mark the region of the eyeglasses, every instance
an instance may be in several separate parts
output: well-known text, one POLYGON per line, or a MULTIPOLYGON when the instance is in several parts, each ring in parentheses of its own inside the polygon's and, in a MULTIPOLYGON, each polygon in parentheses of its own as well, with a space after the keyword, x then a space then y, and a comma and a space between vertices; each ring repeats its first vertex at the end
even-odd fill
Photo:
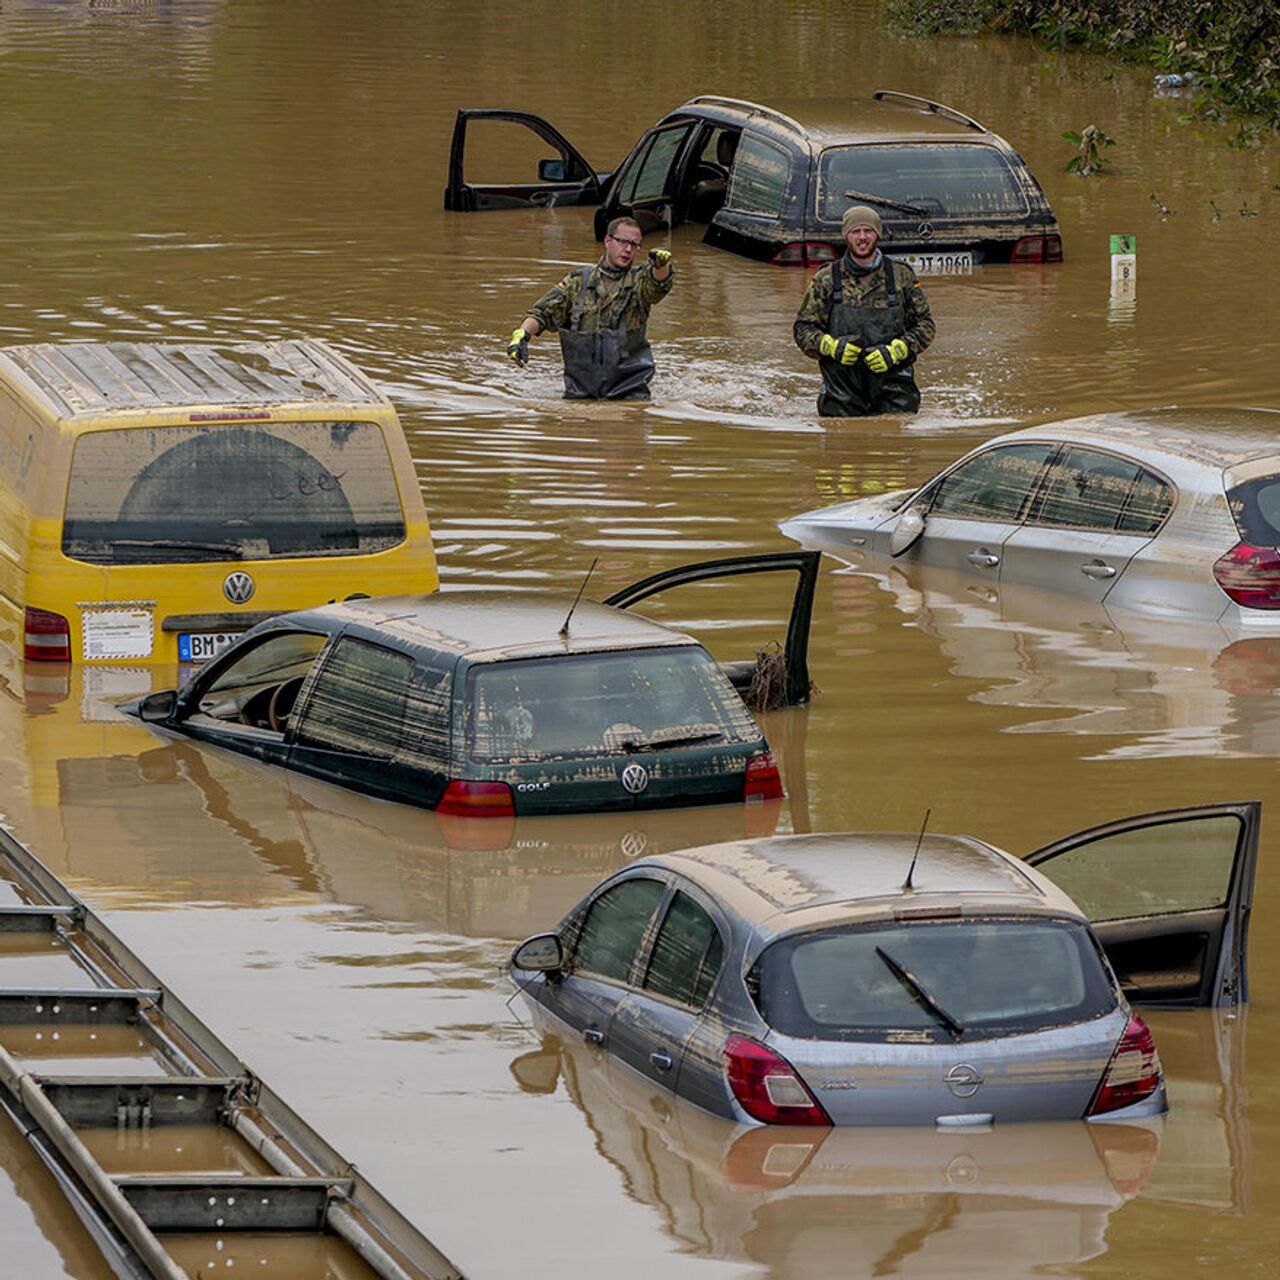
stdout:
POLYGON ((613 240, 616 243, 629 248, 636 251, 641 245, 642 241, 636 240, 624 239, 606 234, 606 238, 613 240))

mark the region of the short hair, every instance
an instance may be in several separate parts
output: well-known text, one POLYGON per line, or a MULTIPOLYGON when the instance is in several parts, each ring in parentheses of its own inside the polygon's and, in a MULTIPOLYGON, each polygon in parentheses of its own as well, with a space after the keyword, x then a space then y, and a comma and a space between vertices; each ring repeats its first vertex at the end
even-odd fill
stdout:
POLYGON ((606 234, 611 237, 616 238, 616 233, 622 226, 630 226, 635 227, 643 239, 644 232, 639 223, 632 217, 624 215, 617 217, 610 221, 606 229, 606 234))

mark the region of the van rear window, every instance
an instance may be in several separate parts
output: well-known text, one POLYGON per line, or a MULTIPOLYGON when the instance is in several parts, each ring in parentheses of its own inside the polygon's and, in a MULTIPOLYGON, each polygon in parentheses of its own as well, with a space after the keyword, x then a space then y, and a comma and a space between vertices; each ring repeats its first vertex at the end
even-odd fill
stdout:
POLYGON ((78 440, 73 454, 61 548, 67 557, 96 564, 160 563, 361 554, 385 550, 403 541, 406 527, 392 468, 380 426, 366 421, 301 422, 120 429, 88 433, 78 440))

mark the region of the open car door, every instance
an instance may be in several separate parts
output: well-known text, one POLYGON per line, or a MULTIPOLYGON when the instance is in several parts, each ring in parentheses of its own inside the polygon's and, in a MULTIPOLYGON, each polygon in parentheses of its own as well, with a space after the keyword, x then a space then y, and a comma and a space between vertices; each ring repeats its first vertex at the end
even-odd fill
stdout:
POLYGON ((1255 874, 1261 804, 1257 801, 1193 807, 1144 815, 1083 831, 1028 855, 1025 860, 1067 892, 1090 919, 1130 1002, 1188 1007, 1233 1005, 1247 1001, 1247 936, 1255 874))
POLYGON ((601 203, 602 179, 561 133, 541 117, 524 111, 500 109, 460 109, 457 114, 451 146, 448 179, 444 200, 445 210, 467 212, 496 209, 559 205, 595 205, 601 203), (498 183, 467 182, 465 175, 465 148, 468 123, 476 119, 506 121, 531 130, 557 154, 537 162, 537 181, 498 183))
POLYGON ((731 557, 685 565, 650 576, 616 592, 601 603, 625 609, 665 589, 719 577, 789 570, 798 573, 782 658, 783 674, 778 698, 760 699, 758 708, 747 695, 755 686, 758 692, 762 674, 761 658, 720 664, 734 685, 754 709, 795 705, 809 701, 811 685, 807 664, 807 653, 812 611, 821 551, 799 551, 731 557))

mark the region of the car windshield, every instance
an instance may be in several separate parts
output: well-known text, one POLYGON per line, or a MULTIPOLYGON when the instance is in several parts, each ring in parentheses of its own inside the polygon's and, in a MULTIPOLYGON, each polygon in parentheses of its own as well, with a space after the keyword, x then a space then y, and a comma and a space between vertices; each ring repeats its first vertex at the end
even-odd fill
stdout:
POLYGON ((1074 922, 1024 918, 961 919, 883 922, 864 927, 835 929, 784 938, 763 951, 749 978, 764 1020, 783 1034, 819 1040, 921 1038, 954 1041, 1075 1023, 1102 1016, 1116 1007, 1116 995, 1088 929, 1074 922))
POLYGON ((1024 217, 1029 205, 1003 154, 994 146, 958 143, 903 143, 891 145, 867 144, 826 149, 819 160, 817 214, 819 221, 837 223, 851 202, 870 204, 888 217, 963 218, 1024 217), (922 211, 918 214, 908 213, 903 205, 922 211))
POLYGON ((371 422, 319 421, 307 422, 137 428, 87 433, 75 444, 61 548, 67 557, 98 564, 165 563, 375 553, 404 540, 405 524, 393 472, 380 426, 371 422))
POLYGON ((609 652, 478 665, 469 675, 467 710, 469 752, 472 759, 483 764, 670 750, 683 746, 752 742, 761 738, 759 729, 724 673, 701 647, 691 646, 609 652))
POLYGON ((1228 489, 1227 498, 1241 538, 1252 547, 1280 548, 1280 473, 1253 479, 1228 489))

